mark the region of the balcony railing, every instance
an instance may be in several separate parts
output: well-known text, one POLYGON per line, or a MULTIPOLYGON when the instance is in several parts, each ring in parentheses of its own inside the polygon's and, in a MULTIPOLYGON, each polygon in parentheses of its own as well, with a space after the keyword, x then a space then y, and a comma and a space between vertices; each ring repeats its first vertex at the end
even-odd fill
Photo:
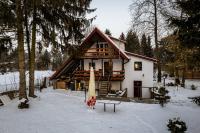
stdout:
MULTIPOLYGON (((74 72, 74 77, 81 77, 85 78, 90 77, 90 70, 78 70, 74 72)), ((100 71, 94 71, 95 78, 96 77, 100 77, 101 75, 100 71)))
POLYGON ((82 59, 83 58, 119 58, 117 57, 119 56, 114 54, 114 50, 109 48, 89 48, 91 49, 87 49, 85 53, 82 55, 80 55, 82 59))
MULTIPOLYGON (((84 80, 89 80, 90 74, 90 70, 76 70, 73 75, 75 79, 84 80)), ((111 71, 110 80, 113 81, 120 81, 124 79, 124 71, 122 70, 113 70, 115 71, 111 71)), ((95 79, 97 82, 100 78, 101 79, 103 80, 105 76, 105 80, 107 75, 103 75, 103 73, 100 69, 100 71, 94 71, 95 79)))
POLYGON ((111 78, 111 80, 123 80, 125 75, 124 74, 124 70, 120 70, 116 71, 112 71, 111 78))

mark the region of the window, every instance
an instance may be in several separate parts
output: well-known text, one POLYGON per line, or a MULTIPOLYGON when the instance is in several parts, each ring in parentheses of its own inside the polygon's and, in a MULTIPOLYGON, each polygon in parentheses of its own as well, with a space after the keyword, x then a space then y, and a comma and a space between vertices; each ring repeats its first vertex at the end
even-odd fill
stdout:
POLYGON ((134 70, 137 71, 141 71, 142 69, 142 62, 134 62, 134 70))
POLYGON ((95 69, 95 63, 94 62, 90 62, 89 65, 89 70, 92 65, 93 69, 95 69))
POLYGON ((100 52, 105 55, 108 55, 107 51, 108 45, 106 42, 97 42, 96 46, 97 50, 97 52, 100 52))

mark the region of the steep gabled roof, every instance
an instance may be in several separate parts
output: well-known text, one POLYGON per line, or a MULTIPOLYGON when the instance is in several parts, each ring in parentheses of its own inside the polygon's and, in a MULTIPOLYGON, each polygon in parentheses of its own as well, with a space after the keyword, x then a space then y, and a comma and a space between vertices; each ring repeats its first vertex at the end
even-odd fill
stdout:
POLYGON ((64 70, 71 61, 72 61, 73 57, 72 56, 66 60, 56 71, 50 78, 50 80, 54 79, 62 73, 63 70, 64 72, 64 70))
POLYGON ((153 62, 157 62, 158 60, 154 58, 151 58, 146 56, 133 53, 125 51, 126 54, 129 55, 137 57, 143 59, 148 60, 153 62))
POLYGON ((126 41, 113 37, 114 36, 108 36, 113 40, 115 40, 123 43, 126 44, 126 41))
POLYGON ((129 60, 129 57, 123 52, 125 51, 123 51, 119 48, 118 47, 112 40, 109 36, 102 32, 96 27, 95 27, 93 31, 87 36, 80 46, 81 48, 85 48, 84 47, 87 43, 88 41, 89 43, 89 39, 90 41, 92 37, 96 34, 97 34, 103 38, 106 42, 108 42, 109 45, 111 45, 111 47, 117 51, 119 51, 120 56, 124 58, 125 59, 129 60))

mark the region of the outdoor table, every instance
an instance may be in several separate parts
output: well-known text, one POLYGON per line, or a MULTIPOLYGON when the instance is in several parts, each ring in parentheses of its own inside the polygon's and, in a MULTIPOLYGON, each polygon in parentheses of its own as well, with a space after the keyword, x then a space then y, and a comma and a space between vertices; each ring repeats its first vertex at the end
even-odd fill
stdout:
POLYGON ((118 105, 122 102, 120 101, 105 100, 101 100, 97 103, 101 103, 104 104, 104 113, 106 110, 106 104, 110 104, 114 106, 114 113, 116 109, 115 109, 117 104, 118 105))

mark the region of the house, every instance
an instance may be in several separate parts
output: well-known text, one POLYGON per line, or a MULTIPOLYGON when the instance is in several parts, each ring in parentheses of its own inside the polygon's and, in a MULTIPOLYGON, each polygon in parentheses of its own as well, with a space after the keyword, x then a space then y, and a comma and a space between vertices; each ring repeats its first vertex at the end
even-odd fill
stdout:
POLYGON ((86 87, 88 85, 90 68, 92 65, 95 71, 95 77, 96 87, 99 96, 105 96, 108 92, 118 90, 122 90, 127 89, 127 97, 133 97, 150 98, 150 93, 149 88, 153 86, 153 67, 156 59, 128 52, 125 51, 125 42, 105 34, 96 27, 85 39, 80 46, 79 52, 72 56, 52 75, 51 79, 54 83, 54 88, 69 88, 73 90, 80 90, 81 83, 85 83, 86 87))

